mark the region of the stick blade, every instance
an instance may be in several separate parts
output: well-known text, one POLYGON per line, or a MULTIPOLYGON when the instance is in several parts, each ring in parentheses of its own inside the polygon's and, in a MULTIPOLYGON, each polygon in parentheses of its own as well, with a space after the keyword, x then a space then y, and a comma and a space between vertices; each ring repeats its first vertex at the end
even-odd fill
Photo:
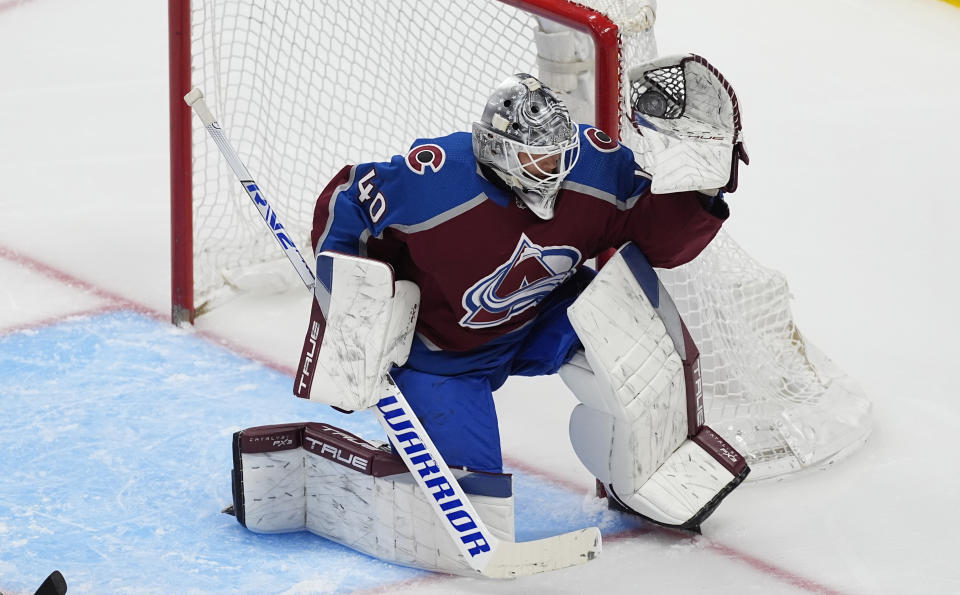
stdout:
POLYGON ((584 564, 596 558, 601 551, 602 541, 599 529, 594 526, 580 530, 538 540, 523 542, 500 542, 494 556, 481 573, 490 578, 510 578, 541 573, 584 564))

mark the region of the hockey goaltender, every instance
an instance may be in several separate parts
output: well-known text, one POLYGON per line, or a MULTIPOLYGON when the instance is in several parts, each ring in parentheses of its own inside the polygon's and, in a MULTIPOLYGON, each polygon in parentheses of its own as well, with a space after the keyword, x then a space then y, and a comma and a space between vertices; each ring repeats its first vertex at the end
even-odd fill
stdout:
POLYGON ((408 152, 389 161, 345 166, 323 189, 316 204, 313 233, 317 273, 311 317, 294 387, 294 394, 348 411, 373 408, 387 432, 388 442, 369 441, 326 423, 304 423, 250 428, 234 435, 234 515, 249 529, 263 534, 307 530, 387 561, 446 573, 509 577, 584 563, 600 552, 600 533, 593 528, 532 542, 515 543, 512 476, 503 473, 498 424, 492 394, 511 375, 559 374, 579 401, 570 418, 569 433, 574 450, 612 505, 666 526, 695 530, 750 471, 741 456, 704 423, 698 351, 653 267, 674 267, 693 259, 713 238, 730 212, 723 196, 736 190, 738 161, 746 161, 736 96, 724 77, 701 56, 686 55, 659 59, 628 72, 631 120, 642 136, 645 150, 635 153, 595 127, 574 123, 555 93, 527 73, 512 75, 494 89, 472 131, 415 141, 408 152), (617 250, 598 273, 585 265, 586 260, 617 250))

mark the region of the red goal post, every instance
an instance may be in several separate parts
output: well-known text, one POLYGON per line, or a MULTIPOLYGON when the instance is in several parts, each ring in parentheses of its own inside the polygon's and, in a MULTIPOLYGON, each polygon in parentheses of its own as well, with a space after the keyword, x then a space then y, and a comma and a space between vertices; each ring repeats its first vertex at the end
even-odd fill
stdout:
POLYGON ((194 322, 193 229, 192 118, 191 109, 182 99, 191 89, 190 0, 169 0, 168 8, 169 32, 169 102, 170 138, 171 237, 172 321, 177 324, 194 322))

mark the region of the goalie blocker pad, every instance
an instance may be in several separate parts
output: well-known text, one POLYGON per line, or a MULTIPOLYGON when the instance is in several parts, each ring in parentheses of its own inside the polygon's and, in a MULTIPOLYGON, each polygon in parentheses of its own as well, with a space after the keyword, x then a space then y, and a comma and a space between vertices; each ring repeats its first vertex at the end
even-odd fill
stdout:
MULTIPOLYGON (((369 442, 349 432, 325 423, 294 423, 248 428, 233 435, 233 513, 242 525, 257 533, 282 533, 306 530, 385 561, 428 570, 470 576, 478 575, 462 556, 401 459, 384 444, 369 442)), ((489 529, 497 537, 511 542, 514 537, 514 504, 511 475, 453 470, 458 482, 489 529)), ((448 489, 442 484, 431 486, 434 491, 448 489)))
POLYGON ((326 251, 317 255, 317 271, 311 315, 294 384, 294 396, 327 403, 343 411, 365 409, 376 403, 384 377, 394 365, 403 365, 407 360, 413 339, 420 299, 419 288, 411 281, 395 280, 392 266, 373 259, 326 251), (316 375, 322 376, 323 380, 315 385, 316 375))
POLYGON ((561 377, 581 402, 571 414, 570 434, 575 453, 603 487, 602 494, 621 507, 664 526, 696 529, 715 510, 721 501, 748 476, 749 469, 743 457, 704 423, 699 353, 676 308, 648 261, 634 244, 626 244, 605 266, 568 311, 569 318, 585 348, 560 370, 561 377))

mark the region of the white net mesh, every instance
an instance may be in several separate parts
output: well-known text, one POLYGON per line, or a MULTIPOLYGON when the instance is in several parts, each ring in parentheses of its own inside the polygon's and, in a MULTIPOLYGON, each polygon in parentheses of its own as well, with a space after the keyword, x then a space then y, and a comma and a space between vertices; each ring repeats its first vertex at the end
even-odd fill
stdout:
MULTIPOLYGON (((497 2, 385 2, 377 0, 342 2, 300 2, 293 0, 211 0, 192 3, 193 84, 202 88, 233 144, 301 248, 308 246, 313 204, 323 186, 343 165, 387 158, 406 150, 415 138, 443 135, 455 130, 468 130, 494 85, 510 73, 535 70, 536 59, 531 16, 497 2)), ((224 161, 194 125, 195 299, 199 312, 230 290, 225 284, 254 285, 275 272, 291 279, 289 270, 262 264, 282 256, 249 205, 237 199, 237 188, 224 161)))
MULTIPOLYGON (((272 0, 195 0, 191 8, 192 84, 201 87, 230 139, 302 250, 308 246, 314 200, 327 181, 345 164, 384 159, 405 150, 413 139, 469 129, 493 86, 510 73, 527 72, 549 79, 538 65, 537 20, 528 13, 493 0, 320 1, 272 0)), ((828 464, 861 444, 869 433, 869 403, 841 372, 800 337, 791 317, 787 285, 780 274, 760 266, 723 233, 699 259, 662 275, 701 351, 708 423, 746 454, 756 479, 828 464)), ((193 132, 195 298, 199 314, 239 288, 294 285, 299 282, 198 122, 193 132)), ((653 28, 655 4, 650 0, 593 0, 582 3, 608 15, 620 28, 620 58, 629 66, 657 56, 653 28)), ((567 96, 593 102, 590 74, 564 70, 565 84, 572 80, 581 87, 567 96)), ((637 147, 636 132, 628 125, 620 125, 624 144, 637 147)), ((553 65, 565 49, 547 55, 553 65)))
POLYGON ((801 335, 792 318, 787 282, 779 272, 761 266, 740 248, 729 235, 722 232, 697 259, 677 269, 660 271, 660 276, 673 297, 700 351, 707 423, 748 457, 754 480, 830 465, 861 445, 870 433, 870 404, 858 387, 801 335))

